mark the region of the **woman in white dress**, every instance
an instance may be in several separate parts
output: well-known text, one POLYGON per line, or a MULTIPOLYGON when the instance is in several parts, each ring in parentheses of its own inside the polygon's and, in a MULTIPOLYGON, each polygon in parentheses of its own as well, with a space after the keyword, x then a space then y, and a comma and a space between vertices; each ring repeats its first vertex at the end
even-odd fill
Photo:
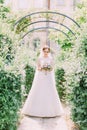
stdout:
POLYGON ((22 110, 22 113, 25 115, 39 117, 52 117, 61 116, 63 114, 63 110, 59 97, 56 87, 55 81, 54 68, 53 59, 50 53, 50 49, 46 44, 42 49, 42 55, 38 58, 36 70, 34 78, 31 89, 29 93, 25 103, 22 110))

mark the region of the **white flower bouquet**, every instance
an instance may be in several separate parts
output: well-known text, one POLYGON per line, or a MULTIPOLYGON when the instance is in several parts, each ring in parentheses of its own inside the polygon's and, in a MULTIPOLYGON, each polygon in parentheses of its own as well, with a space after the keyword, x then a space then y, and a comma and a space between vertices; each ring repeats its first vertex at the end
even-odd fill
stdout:
POLYGON ((52 66, 48 64, 47 64, 43 65, 44 66, 40 69, 46 71, 51 71, 52 70, 52 66))

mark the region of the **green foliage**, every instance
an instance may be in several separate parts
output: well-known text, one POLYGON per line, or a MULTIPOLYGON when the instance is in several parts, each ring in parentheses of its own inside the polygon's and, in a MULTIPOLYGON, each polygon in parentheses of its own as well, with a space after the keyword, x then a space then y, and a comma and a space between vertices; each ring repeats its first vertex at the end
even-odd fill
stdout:
POLYGON ((25 28, 26 29, 21 30, 22 28, 26 26, 27 28, 28 23, 29 24, 31 20, 30 16, 29 18, 25 18, 21 20, 18 24, 16 29, 16 33, 20 33, 21 31, 25 31, 27 29, 25 28))
MULTIPOLYGON (((86 130, 87 128, 87 38, 85 37, 84 37, 81 39, 82 43, 80 47, 78 52, 78 56, 81 56, 82 57, 81 66, 82 72, 81 72, 78 74, 76 74, 75 78, 72 84, 73 88, 72 93, 72 101, 73 105, 72 110, 72 118, 78 125, 80 129, 81 130, 86 130)), ((85 34, 86 36, 86 33, 85 34)))
POLYGON ((62 101, 64 101, 66 97, 66 88, 64 84, 65 82, 66 81, 64 75, 65 77, 65 73, 64 69, 56 69, 55 73, 56 83, 57 89, 60 97, 62 101))
POLYGON ((0 4, 0 18, 2 19, 6 19, 7 17, 7 13, 11 12, 10 11, 9 8, 8 8, 4 6, 2 5, 4 4, 0 4))
MULTIPOLYGON (((73 121, 78 125, 80 130, 86 130, 87 128, 87 28, 86 30, 87 26, 87 22, 86 24, 87 19, 86 14, 87 16, 87 2, 84 3, 83 2, 80 8, 76 11, 80 13, 75 13, 79 15, 76 15, 76 20, 80 23, 81 27, 81 29, 77 35, 77 40, 73 42, 76 44, 78 44, 77 48, 76 59, 79 59, 79 65, 80 63, 78 71, 73 74, 75 75, 71 78, 73 79, 71 83, 72 90, 71 95, 72 111, 72 115, 71 113, 73 121)), ((82 0, 84 1, 86 0, 82 0)))
POLYGON ((35 71, 33 67, 29 65, 26 65, 25 70, 25 90, 26 94, 28 94, 31 88, 34 76, 35 71))
POLYGON ((8 39, 8 36, 1 34, 0 35, 0 57, 3 57, 4 62, 7 64, 10 62, 11 62, 11 61, 13 58, 13 53, 12 50, 13 52, 12 48, 13 44, 12 46, 12 41, 9 37, 8 39))
POLYGON ((12 25, 9 23, 11 15, 10 12, 9 8, 3 6, 5 5, 1 4, 0 5, 0 67, 2 67, 2 63, 4 65, 10 64, 14 57, 14 54, 17 49, 18 43, 19 38, 17 34, 16 36, 15 34, 12 30, 12 25))
POLYGON ((81 0, 79 4, 77 6, 75 13, 75 18, 77 22, 81 25, 85 23, 86 23, 87 19, 87 1, 85 0, 81 0))
POLYGON ((0 3, 3 4, 4 2, 4 0, 0 0, 0 3))
POLYGON ((87 37, 85 36, 83 40, 82 38, 82 44, 83 42, 82 48, 85 53, 85 55, 83 56, 87 57, 87 37))
POLYGON ((21 104, 21 79, 20 75, 15 75, 12 73, 5 72, 4 70, 0 70, 0 130, 16 130, 18 119, 18 111, 21 104))
MULTIPOLYGON (((78 80, 79 81, 75 82, 75 79, 72 84, 73 86, 72 94, 72 98, 71 98, 73 103, 72 106, 72 117, 73 121, 75 121, 77 123, 81 130, 86 130, 87 128, 87 74, 85 71, 85 73, 78 75, 78 80)), ((77 78, 77 75, 74 77, 77 78)))
POLYGON ((71 46, 73 45, 71 41, 69 39, 65 39, 62 41, 63 40, 58 40, 58 44, 60 44, 62 49, 66 51, 67 50, 73 47, 71 46))

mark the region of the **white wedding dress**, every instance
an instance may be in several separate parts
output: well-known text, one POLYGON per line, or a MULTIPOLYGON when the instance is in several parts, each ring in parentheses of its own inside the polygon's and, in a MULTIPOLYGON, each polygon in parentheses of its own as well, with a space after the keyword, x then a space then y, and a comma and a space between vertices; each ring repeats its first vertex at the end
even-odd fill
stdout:
MULTIPOLYGON (((56 88, 55 79, 54 70, 46 72, 44 71, 39 71, 36 67, 36 70, 34 78, 31 89, 29 93, 25 103, 22 110, 22 114, 30 116, 43 117, 51 117, 60 116, 64 113, 63 110, 62 105, 60 101, 58 93, 56 88)), ((41 65, 41 66, 45 64, 52 64, 52 58, 50 57, 46 57, 48 58, 41 57, 40 59, 39 57, 39 61, 41 65)))

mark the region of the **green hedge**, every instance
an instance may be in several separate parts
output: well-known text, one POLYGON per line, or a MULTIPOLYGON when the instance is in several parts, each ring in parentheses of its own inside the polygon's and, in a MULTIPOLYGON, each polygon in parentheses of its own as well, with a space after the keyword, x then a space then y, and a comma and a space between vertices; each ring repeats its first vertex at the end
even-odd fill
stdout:
POLYGON ((28 65, 26 65, 25 70, 25 90, 26 94, 28 94, 31 88, 32 84, 34 78, 35 70, 32 66, 28 65))
POLYGON ((61 100, 64 101, 65 101, 66 95, 66 88, 64 84, 66 81, 64 75, 65 77, 65 73, 64 69, 60 68, 62 69, 56 69, 55 74, 56 82, 56 86, 61 100))
POLYGON ((87 130, 87 72, 84 73, 83 75, 82 73, 82 77, 80 73, 80 77, 79 80, 76 84, 73 80, 73 86, 74 84, 73 88, 72 93, 72 118, 75 123, 76 121, 76 125, 77 123, 80 129, 81 130, 87 130))
POLYGON ((18 118, 18 111, 20 107, 21 103, 21 79, 20 75, 16 76, 12 73, 5 72, 4 70, 0 70, 0 130, 16 130, 17 126, 18 118))

